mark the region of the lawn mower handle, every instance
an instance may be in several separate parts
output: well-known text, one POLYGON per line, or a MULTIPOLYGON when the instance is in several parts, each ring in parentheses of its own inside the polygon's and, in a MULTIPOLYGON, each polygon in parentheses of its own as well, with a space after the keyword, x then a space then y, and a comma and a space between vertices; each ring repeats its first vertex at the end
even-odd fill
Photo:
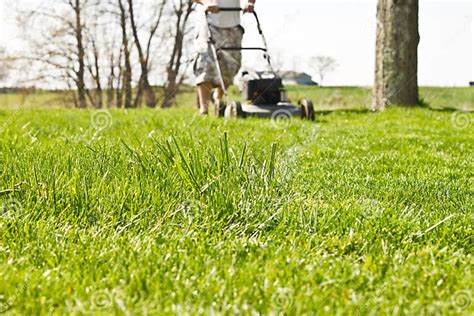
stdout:
POLYGON ((242 11, 243 9, 239 7, 235 7, 231 8, 219 8, 219 11, 226 12, 231 12, 242 11))
MULTIPOLYGON (((227 90, 225 86, 222 74, 222 70, 220 64, 218 56, 218 51, 231 51, 254 50, 259 50, 265 52, 264 57, 267 61, 270 69, 274 74, 274 70, 268 52, 268 47, 267 42, 260 23, 260 20, 255 10, 252 12, 256 20, 258 31, 263 41, 264 47, 223 47, 217 48, 214 41, 210 27, 210 25, 208 22, 209 38, 209 44, 211 45, 213 56, 216 61, 216 65, 220 83, 225 95, 227 95, 227 90)), ((239 12, 245 9, 238 7, 233 7, 231 8, 219 8, 219 12, 239 12)), ((213 13, 206 11, 206 16, 213 13)))

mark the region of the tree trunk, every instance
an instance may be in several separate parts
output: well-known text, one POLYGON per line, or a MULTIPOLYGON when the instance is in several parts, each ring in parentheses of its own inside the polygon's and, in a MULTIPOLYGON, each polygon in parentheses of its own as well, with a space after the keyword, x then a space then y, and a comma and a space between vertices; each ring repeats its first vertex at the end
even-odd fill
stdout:
POLYGON ((101 80, 100 56, 100 53, 97 46, 96 41, 94 38, 89 39, 92 47, 93 62, 89 67, 89 72, 91 77, 95 83, 95 87, 96 89, 95 94, 95 98, 92 96, 90 96, 91 102, 94 108, 103 108, 103 90, 101 80))
POLYGON ((146 105, 151 108, 155 108, 157 103, 155 94, 149 82, 148 73, 148 62, 145 56, 138 34, 138 28, 135 19, 134 7, 133 0, 128 0, 130 19, 132 31, 134 38, 136 47, 138 52, 139 61, 141 69, 141 74, 139 82, 138 90, 134 104, 137 108, 141 103, 143 93, 145 98, 146 105))
POLYGON ((122 42, 123 48, 125 69, 123 71, 123 89, 125 97, 125 105, 124 103, 125 108, 130 108, 133 106, 132 101, 132 70, 130 58, 130 53, 128 36, 127 31, 127 17, 126 10, 123 4, 122 0, 118 0, 119 7, 120 11, 120 22, 122 33, 122 42))
POLYGON ((123 74, 122 56, 123 54, 123 47, 121 47, 118 59, 118 72, 117 76, 116 93, 116 107, 118 108, 122 108, 123 106, 123 91, 122 87, 123 83, 122 84, 123 74))
POLYGON ((110 70, 107 86, 108 86, 107 93, 107 107, 109 108, 113 107, 114 103, 114 84, 116 80, 115 69, 115 57, 113 53, 113 46, 109 49, 111 50, 110 57, 110 66, 109 64, 110 70))
POLYGON ((418 46, 420 39, 418 25, 419 17, 418 19, 419 5, 418 0, 379 0, 377 10, 377 29, 375 82, 372 107, 374 109, 380 109, 390 105, 395 105, 412 106, 417 105, 419 100, 418 87, 418 46))
POLYGON ((180 83, 178 79, 182 64, 181 60, 183 55, 184 39, 185 33, 190 16, 193 11, 193 1, 191 0, 183 1, 185 0, 180 0, 179 7, 175 7, 175 13, 176 17, 174 41, 173 46, 173 50, 167 66, 167 79, 164 88, 164 98, 161 105, 162 108, 168 108, 172 106, 178 93, 178 90, 180 83))
POLYGON ((95 43, 94 41, 94 57, 95 79, 96 83, 97 105, 99 108, 103 108, 103 91, 101 81, 100 57, 100 55, 95 43))
POLYGON ((85 78, 85 52, 83 42, 83 34, 81 14, 81 0, 75 0, 75 5, 73 6, 75 13, 76 22, 75 29, 78 62, 79 68, 76 72, 77 77, 76 79, 76 83, 78 91, 79 107, 82 108, 86 108, 87 106, 86 95, 85 78))
POLYGON ((172 107, 178 92, 177 75, 176 71, 173 69, 168 67, 167 72, 167 81, 164 88, 164 98, 161 107, 164 108, 168 108, 172 107))

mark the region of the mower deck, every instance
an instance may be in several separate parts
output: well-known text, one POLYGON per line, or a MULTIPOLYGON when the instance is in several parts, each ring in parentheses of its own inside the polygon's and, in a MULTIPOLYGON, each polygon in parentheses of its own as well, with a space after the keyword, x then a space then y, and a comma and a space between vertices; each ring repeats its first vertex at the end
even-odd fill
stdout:
POLYGON ((301 116, 301 109, 290 103, 280 103, 276 104, 261 105, 247 104, 242 104, 242 110, 246 116, 252 116, 266 118, 270 118, 276 115, 290 116, 293 117, 297 116, 301 116))

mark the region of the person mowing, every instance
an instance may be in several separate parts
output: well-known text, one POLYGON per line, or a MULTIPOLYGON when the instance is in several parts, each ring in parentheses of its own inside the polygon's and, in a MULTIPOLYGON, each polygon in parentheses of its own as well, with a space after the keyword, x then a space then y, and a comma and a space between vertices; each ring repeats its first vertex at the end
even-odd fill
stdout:
MULTIPOLYGON (((224 47, 241 47, 244 33, 244 29, 240 24, 240 12, 234 11, 219 12, 219 8, 235 8, 240 7, 240 0, 194 0, 194 2, 201 4, 204 12, 198 26, 198 30, 196 38, 196 57, 194 65, 194 72, 198 89, 198 98, 201 115, 208 115, 209 111, 209 106, 211 102, 213 89, 217 89, 215 104, 217 108, 224 95, 224 92, 221 87, 216 67, 216 63, 208 41, 210 37, 208 33, 210 29, 217 48, 224 47), (211 13, 206 16, 205 12, 211 13)), ((241 66, 242 52, 237 50, 235 51, 219 51, 218 54, 225 86, 231 85, 241 66)), ((247 0, 243 8, 244 13, 253 13, 256 0, 247 0)))

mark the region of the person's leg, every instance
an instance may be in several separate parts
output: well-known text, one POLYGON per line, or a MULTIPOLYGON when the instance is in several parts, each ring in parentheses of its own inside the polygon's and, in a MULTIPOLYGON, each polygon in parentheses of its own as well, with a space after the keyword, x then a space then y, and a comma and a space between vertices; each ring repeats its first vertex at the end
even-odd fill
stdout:
POLYGON ((198 93, 200 105, 200 114, 203 115, 207 115, 209 112, 209 105, 211 101, 212 97, 211 98, 213 87, 212 83, 206 82, 205 82, 198 85, 198 93))
MULTIPOLYGON (((216 85, 219 79, 217 75, 216 62, 213 57, 210 47, 207 52, 202 52, 198 54, 194 67, 194 71, 198 84, 198 91, 200 110, 200 114, 205 115, 209 113, 210 102, 213 101, 219 108, 224 100, 224 90, 216 85), (217 90, 216 95, 212 96, 212 89, 217 86, 217 90)), ((226 87, 231 83, 240 68, 242 55, 240 51, 235 51, 220 55, 220 64, 223 77, 226 87)), ((243 35, 243 30, 239 25, 238 27, 226 29, 214 28, 210 29, 213 33, 215 42, 218 47, 225 46, 240 47, 243 35)))
MULTIPOLYGON (((215 107, 215 113, 217 117, 223 116, 224 115, 225 107, 226 103, 224 99, 225 95, 224 90, 220 86, 216 88, 213 97, 213 99, 215 107)), ((226 88, 228 87, 227 85, 226 88)))
MULTIPOLYGON (((237 50, 235 51, 221 52, 220 57, 221 65, 221 69, 226 89, 231 85, 235 77, 238 73, 241 67, 242 59, 242 52, 237 50)), ((238 47, 242 47, 242 42, 244 31, 241 26, 237 26, 237 27, 218 30, 214 37, 216 43, 224 43, 220 46, 238 47)), ((221 86, 219 86, 216 93, 215 98, 216 96, 215 104, 220 104, 217 101, 224 101, 224 92, 221 86)))
MULTIPOLYGON (((225 101, 223 100, 224 98, 224 90, 219 86, 216 90, 216 101, 225 101)), ((227 85, 226 89, 228 87, 227 85)))

